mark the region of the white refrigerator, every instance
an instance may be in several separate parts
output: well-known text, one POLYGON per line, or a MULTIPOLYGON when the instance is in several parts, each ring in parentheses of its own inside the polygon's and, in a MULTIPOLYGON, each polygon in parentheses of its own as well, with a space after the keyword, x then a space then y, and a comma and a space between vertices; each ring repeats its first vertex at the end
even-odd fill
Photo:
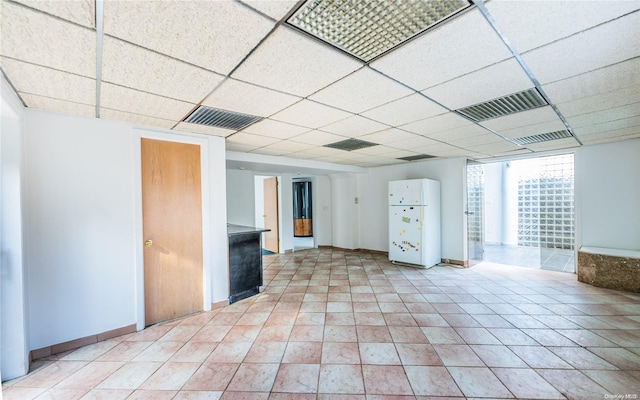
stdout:
POLYGON ((429 268, 441 262, 440 192, 440 181, 428 179, 413 179, 411 180, 389 181, 388 186, 389 222, 389 259, 394 262, 429 268))

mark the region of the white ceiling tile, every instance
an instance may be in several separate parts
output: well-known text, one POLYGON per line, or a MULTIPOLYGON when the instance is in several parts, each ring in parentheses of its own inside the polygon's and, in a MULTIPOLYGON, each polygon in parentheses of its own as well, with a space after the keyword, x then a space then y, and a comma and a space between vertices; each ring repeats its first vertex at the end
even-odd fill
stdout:
POLYGON ((359 153, 367 155, 375 155, 389 157, 387 154, 396 153, 400 151, 394 148, 382 145, 377 145, 375 146, 368 147, 361 149, 353 150, 353 152, 359 153))
POLYGON ((473 105, 531 88, 533 84, 518 62, 512 58, 445 82, 421 92, 427 96, 451 109, 457 109, 473 105))
POLYGON ((412 150, 416 148, 424 147, 432 145, 439 143, 439 142, 433 140, 428 138, 416 135, 414 137, 403 140, 387 144, 392 147, 404 150, 412 150))
POLYGON ((556 104, 563 116, 568 117, 591 113, 619 107, 631 104, 640 100, 640 85, 623 88, 605 93, 556 104))
POLYGON ((274 148, 265 147, 261 147, 253 150, 250 152, 252 153, 275 156, 282 156, 288 153, 287 151, 274 149, 274 148))
POLYGON ((492 134, 484 128, 475 124, 470 124, 451 129, 444 130, 428 134, 427 136, 432 139, 447 142, 451 140, 463 140, 468 137, 483 135, 488 133, 492 135, 497 137, 496 135, 492 134))
POLYGON ((640 102, 635 103, 613 108, 579 115, 567 118, 568 123, 572 128, 576 128, 613 121, 627 119, 635 117, 640 117, 640 102))
POLYGON ((138 114, 179 121, 183 119, 188 112, 194 108, 195 104, 188 103, 151 94, 111 84, 105 82, 101 86, 101 98, 100 103, 102 107, 138 114))
POLYGON ((589 135, 584 135, 580 136, 580 140, 585 144, 590 144, 605 143, 615 141, 631 139, 638 138, 640 137, 640 127, 633 127, 631 128, 627 128, 605 132, 598 133, 589 135))
POLYGON ((92 28, 95 28, 95 0, 77 0, 71 1, 49 0, 15 0, 16 2, 21 3, 44 12, 75 23, 92 28))
POLYGON ((451 112, 435 116, 401 126, 400 128, 407 131, 426 136, 429 136, 437 132, 473 124, 473 123, 458 115, 451 112))
POLYGON ((289 140, 303 143, 320 146, 337 142, 348 139, 346 137, 337 135, 330 133, 317 130, 312 130, 314 131, 307 132, 292 138, 289 140))
POLYGON ((105 35, 103 43, 103 60, 102 77, 103 81, 113 83, 135 89, 193 103, 199 103, 223 80, 222 76, 203 69, 111 37, 105 35))
POLYGON ((27 93, 19 93, 19 95, 29 108, 54 112, 76 115, 92 118, 96 116, 95 106, 77 103, 53 98, 45 97, 27 93))
MULTIPOLYGON (((604 122, 602 123, 573 127, 574 132, 580 139, 585 136, 600 134, 607 132, 612 132, 630 129, 633 131, 640 131, 640 117, 631 117, 633 118, 628 118, 604 122)), ((624 135, 631 133, 625 131, 624 135)))
POLYGON ((404 157, 407 157, 419 155, 422 153, 419 151, 415 151, 403 150, 393 149, 393 151, 384 153, 385 154, 379 154, 378 156, 384 157, 390 159, 396 159, 404 157))
POLYGON ((401 142, 415 138, 417 135, 406 131, 394 128, 370 134, 364 135, 358 138, 358 139, 374 143, 392 145, 397 142, 401 142))
POLYGON ((241 0, 241 2, 245 3, 259 11, 278 21, 288 14, 288 13, 298 2, 298 0, 241 0))
POLYGON ((230 111, 265 117, 267 117, 301 100, 301 98, 269 89, 231 79, 227 79, 210 95, 202 102, 203 105, 230 111))
POLYGON ((592 71, 559 81, 542 86, 542 88, 549 97, 551 101, 557 104, 572 100, 588 97, 617 90, 640 85, 640 57, 592 71))
POLYGON ((227 138, 227 142, 249 145, 258 147, 262 147, 270 145, 277 142, 281 141, 280 139, 272 138, 264 136, 257 135, 245 132, 239 132, 227 138))
POLYGON ((337 156, 344 152, 344 151, 336 149, 324 147, 314 147, 309 149, 304 150, 290 154, 290 157, 308 159, 306 158, 321 160, 324 158, 337 156))
POLYGON ((235 131, 227 129, 216 127, 184 122, 180 122, 173 130, 188 132, 204 134, 222 137, 226 137, 234 133, 235 131))
POLYGON ((265 119, 263 120, 251 125, 243 130, 245 132, 271 137, 283 139, 287 139, 310 130, 309 128, 303 127, 269 119, 265 119))
POLYGON ((393 51, 371 64, 374 68, 400 81, 417 90, 422 90, 506 59, 510 58, 511 54, 478 10, 474 9, 457 18, 393 51))
POLYGON ((274 26, 274 22, 234 1, 104 1, 104 29, 105 33, 208 69, 226 75, 241 62, 244 58, 274 26))
POLYGON ((557 115, 549 105, 531 110, 521 112, 485 121, 480 122, 480 124, 498 132, 524 126, 537 124, 543 122, 559 120, 557 115))
POLYGON ((565 138, 563 139, 559 139, 550 141, 531 144, 527 145, 526 147, 536 152, 541 151, 545 151, 577 147, 580 145, 574 138, 565 138))
POLYGON ((96 74, 96 35, 95 30, 81 27, 72 23, 31 10, 23 6, 3 1, 0 23, 2 42, 0 49, 0 55, 81 75, 86 77, 95 78, 96 74))
POLYGON ((348 137, 358 137, 366 134, 388 129, 390 126, 356 115, 355 115, 339 121, 323 127, 322 130, 328 132, 348 137))
POLYGON ((506 141, 498 136, 489 132, 485 131, 486 132, 479 135, 474 136, 470 136, 462 138, 452 139, 446 140, 446 142, 454 146, 464 148, 472 148, 473 146, 477 146, 489 144, 493 144, 506 141))
POLYGON ((542 122, 537 124, 533 124, 516 128, 504 130, 500 130, 499 133, 507 138, 518 138, 553 132, 567 129, 566 127, 557 117, 555 120, 551 121, 542 122))
POLYGON ((271 119, 296 125, 303 126, 313 129, 328 125, 332 123, 347 118, 353 114, 327 106, 307 100, 303 100, 272 116, 271 119))
POLYGON ((438 143, 432 144, 427 146, 417 147, 413 150, 422 154, 427 154, 437 156, 439 156, 444 153, 460 150, 459 148, 445 143, 438 143))
POLYGON ((101 107, 100 112, 100 119, 106 119, 130 122, 134 124, 170 129, 178 122, 164 119, 134 114, 117 110, 113 110, 101 107))
POLYGON ((361 113, 361 115, 391 126, 397 126, 406 124, 432 116, 440 114, 447 113, 446 109, 420 95, 420 94, 416 93, 411 95, 375 108, 371 110, 361 113))
POLYGON ((354 59, 334 49, 289 28, 281 26, 260 45, 238 69, 232 76, 238 79, 304 97, 308 96, 326 86, 360 68, 362 64, 354 59))
POLYGON ((95 79, 85 77, 56 70, 3 57, 1 61, 3 70, 17 91, 22 92, 79 103, 90 105, 95 105, 96 99, 96 83, 95 79))
POLYGON ((640 11, 632 14, 561 40, 523 54, 523 59, 537 79, 543 84, 563 79, 639 56, 640 52, 640 11))
POLYGON ((409 95, 414 92, 379 73, 369 68, 365 67, 323 89, 308 98, 310 99, 355 113, 359 113, 390 102, 409 95))
POLYGON ((255 146, 236 143, 229 142, 225 142, 226 147, 225 145, 227 151, 246 152, 250 152, 254 151, 258 149, 259 148, 255 146))
POLYGON ((288 140, 283 140, 285 141, 278 142, 268 146, 264 147, 264 149, 276 150, 280 150, 284 152, 284 154, 289 154, 295 152, 301 151, 315 147, 314 145, 297 142, 292 141, 288 140))
POLYGON ((463 146, 467 149, 475 152, 493 155, 502 154, 508 152, 519 151, 522 147, 514 144, 510 142, 503 140, 487 143, 471 144, 463 146))
POLYGON ((494 1, 487 2, 487 8, 506 37, 515 47, 521 53, 571 35, 620 16, 639 8, 638 2, 634 1, 536 1, 494 1))

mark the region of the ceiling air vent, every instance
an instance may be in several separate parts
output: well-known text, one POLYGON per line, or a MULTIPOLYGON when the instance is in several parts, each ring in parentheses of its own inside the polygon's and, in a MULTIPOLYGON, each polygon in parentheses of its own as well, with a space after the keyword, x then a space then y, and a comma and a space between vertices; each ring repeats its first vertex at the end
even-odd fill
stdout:
POLYGON ((367 62, 458 12, 470 6, 470 2, 465 0, 413 0, 409 1, 387 0, 309 0, 286 21, 291 25, 353 55, 362 60, 367 62))
POLYGON ((533 109, 544 106, 548 104, 535 88, 523 91, 503 97, 486 102, 456 110, 457 112, 466 116, 476 121, 482 121, 524 111, 533 109))
POLYGON ((399 160, 410 161, 414 161, 432 158, 436 157, 432 155, 423 154, 418 155, 410 156, 398 158, 399 160))
POLYGON ((234 130, 240 130, 250 125, 263 119, 262 117, 255 116, 228 111, 203 106, 199 106, 195 111, 184 120, 186 122, 234 130))
POLYGON ((326 147, 338 149, 347 151, 351 151, 361 149, 378 145, 378 144, 365 141, 357 139, 349 139, 329 144, 323 146, 326 147))
POLYGON ((566 130, 557 131, 536 135, 529 136, 520 138, 510 139, 513 143, 520 145, 526 145, 554 140, 571 137, 573 136, 566 130))

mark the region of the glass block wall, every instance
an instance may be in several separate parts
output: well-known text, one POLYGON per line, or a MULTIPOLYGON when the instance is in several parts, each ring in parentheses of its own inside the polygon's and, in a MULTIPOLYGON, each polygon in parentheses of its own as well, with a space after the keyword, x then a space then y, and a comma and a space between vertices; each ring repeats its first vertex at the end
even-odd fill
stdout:
POLYGON ((483 166, 480 164, 467 164, 467 208, 468 216, 467 220, 468 240, 482 242, 484 233, 482 224, 484 203, 484 179, 483 166))
POLYGON ((574 215, 574 169, 573 154, 526 160, 512 161, 512 166, 518 169, 518 245, 553 248, 574 249, 575 226, 574 215))

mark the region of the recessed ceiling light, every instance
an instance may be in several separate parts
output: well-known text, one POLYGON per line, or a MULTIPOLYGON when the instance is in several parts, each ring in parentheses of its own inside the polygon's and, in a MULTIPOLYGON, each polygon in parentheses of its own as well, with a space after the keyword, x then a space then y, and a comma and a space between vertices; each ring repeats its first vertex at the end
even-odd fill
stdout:
POLYGON ((524 137, 511 139, 509 140, 512 142, 519 145, 526 145, 530 144, 543 142, 560 139, 567 138, 572 136, 570 132, 566 130, 560 130, 562 131, 557 131, 541 134, 524 137))
POLYGON ((287 22, 291 25, 349 53, 364 61, 369 61, 452 15, 470 6, 469 1, 461 0, 308 0, 287 22))
POLYGON ((348 139, 341 141, 324 145, 326 147, 338 149, 347 151, 351 151, 379 145, 377 143, 373 143, 357 139, 348 139))
POLYGON ((398 158, 399 160, 410 161, 414 161, 432 158, 436 157, 435 156, 426 154, 422 154, 418 155, 410 156, 398 158))
POLYGON ((479 104, 456 110, 455 111, 476 121, 482 121, 537 108, 548 105, 546 101, 535 88, 533 88, 516 93, 479 104))
POLYGON ((202 106, 200 106, 183 121, 197 124, 235 130, 240 130, 263 119, 262 117, 238 113, 219 109, 202 106))

